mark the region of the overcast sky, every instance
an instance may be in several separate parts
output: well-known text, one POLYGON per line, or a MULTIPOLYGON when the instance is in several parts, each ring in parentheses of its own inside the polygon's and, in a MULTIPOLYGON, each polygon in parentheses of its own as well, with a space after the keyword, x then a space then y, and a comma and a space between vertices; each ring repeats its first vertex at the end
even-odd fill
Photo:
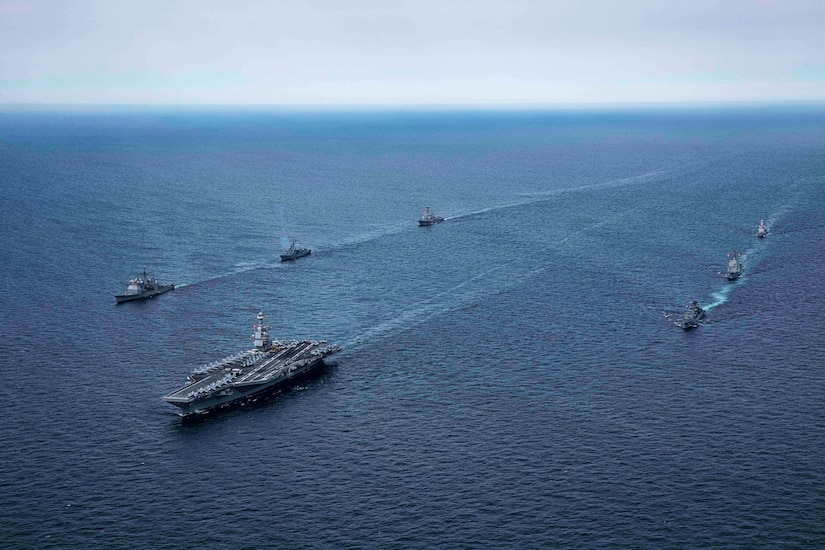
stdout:
POLYGON ((324 0, 129 0, 0 0, 0 103, 301 104, 345 105, 424 104, 525 104, 726 101, 825 100, 825 0, 324 0))

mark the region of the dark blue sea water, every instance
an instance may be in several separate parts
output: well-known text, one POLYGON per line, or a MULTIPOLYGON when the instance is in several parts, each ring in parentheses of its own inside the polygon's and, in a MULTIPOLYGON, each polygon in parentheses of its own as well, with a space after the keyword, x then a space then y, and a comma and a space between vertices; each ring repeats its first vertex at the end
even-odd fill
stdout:
POLYGON ((0 114, 0 536, 2 548, 596 548, 823 548, 825 538, 825 108, 807 107, 579 112, 283 112, 244 110, 6 110, 0 114), (314 338, 337 342, 344 349, 323 374, 278 398, 185 425, 160 396, 181 384, 194 367, 250 347, 251 324, 264 308, 277 338, 314 338), (113 296, 143 267, 179 288, 153 300, 115 306, 113 296), (707 324, 686 333, 668 319, 694 297, 708 309, 707 324), (719 274, 730 251, 741 251, 747 277, 729 284, 719 274), (313 255, 287 266, 277 256, 290 239, 313 249, 313 255), (429 229, 415 226, 426 205, 449 219, 429 229), (767 240, 754 238, 760 218, 772 228, 767 240))

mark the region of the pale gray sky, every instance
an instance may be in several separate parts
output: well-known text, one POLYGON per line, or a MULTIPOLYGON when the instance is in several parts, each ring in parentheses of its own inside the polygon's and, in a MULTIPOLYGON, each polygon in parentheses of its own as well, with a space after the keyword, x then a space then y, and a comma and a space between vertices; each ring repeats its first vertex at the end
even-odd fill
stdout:
POLYGON ((187 0, 0 0, 0 103, 305 104, 318 105, 453 104, 525 104, 720 101, 825 100, 825 0, 473 0, 339 0, 187 0))

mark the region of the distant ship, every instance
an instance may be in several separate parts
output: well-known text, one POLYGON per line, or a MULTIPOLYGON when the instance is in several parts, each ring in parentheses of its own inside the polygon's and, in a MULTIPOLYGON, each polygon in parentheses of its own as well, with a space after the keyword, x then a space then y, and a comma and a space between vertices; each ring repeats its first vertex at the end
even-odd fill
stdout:
POLYGON ((685 330, 688 330, 697 327, 699 322, 705 317, 705 310, 699 306, 697 301, 694 300, 686 306, 681 322, 677 323, 680 326, 685 330))
POLYGON ((418 222, 420 226, 430 226, 444 221, 444 218, 431 213, 427 206, 418 222))
POLYGON ((242 403, 289 385, 322 367, 324 358, 340 350, 338 346, 316 341, 273 342, 268 334, 264 313, 259 312, 253 335, 254 348, 206 365, 192 372, 183 386, 161 398, 167 402, 180 408, 180 415, 184 417, 207 413, 216 409, 242 403))
POLYGON ((727 265, 727 270, 725 277, 730 281, 734 281, 741 277, 744 267, 739 258, 741 254, 735 251, 728 254, 729 259, 727 265))
POLYGON ((764 220, 760 220, 760 223, 758 227, 757 233, 757 237, 760 238, 764 238, 766 237, 768 233, 768 229, 766 225, 765 224, 764 220))
POLYGON ((124 293, 115 295, 116 302, 119 303, 135 300, 149 298, 169 291, 174 289, 174 284, 160 284, 155 277, 146 273, 145 268, 142 274, 130 280, 124 293))
POLYGON ((280 254, 281 261, 289 261, 294 260, 301 257, 306 256, 311 254, 311 250, 304 247, 296 247, 294 240, 291 245, 284 254, 280 254))

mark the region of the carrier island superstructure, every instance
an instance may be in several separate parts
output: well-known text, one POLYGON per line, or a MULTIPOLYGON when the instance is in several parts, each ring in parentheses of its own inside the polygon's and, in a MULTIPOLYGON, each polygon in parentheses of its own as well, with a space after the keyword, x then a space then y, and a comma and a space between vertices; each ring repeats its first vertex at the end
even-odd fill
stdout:
POLYGON ((318 369, 323 363, 324 358, 340 350, 338 346, 316 341, 303 341, 281 342, 271 341, 263 312, 259 312, 252 337, 254 348, 203 366, 190 374, 185 385, 166 395, 162 399, 180 408, 180 415, 184 417, 206 413, 218 408, 246 401, 292 383, 318 369))

